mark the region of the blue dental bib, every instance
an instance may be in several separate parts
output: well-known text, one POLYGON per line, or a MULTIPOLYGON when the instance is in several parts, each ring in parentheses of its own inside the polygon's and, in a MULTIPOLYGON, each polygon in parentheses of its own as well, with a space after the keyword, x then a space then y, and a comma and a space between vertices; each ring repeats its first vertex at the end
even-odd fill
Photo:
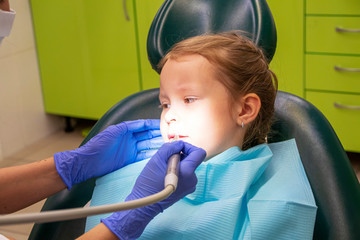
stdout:
MULTIPOLYGON (((139 239, 300 239, 312 239, 316 213, 316 205, 296 147, 295 139, 282 142, 259 145, 250 149, 243 151, 237 147, 233 147, 201 164, 196 171, 198 182, 195 192, 187 196, 173 205, 157 216, 151 221, 139 239)), ((137 178, 147 161, 142 161, 125 167, 98 179, 94 191, 91 206, 122 202, 130 192, 137 178)), ((100 219, 111 215, 105 214, 87 218, 86 232, 100 223, 100 219)))

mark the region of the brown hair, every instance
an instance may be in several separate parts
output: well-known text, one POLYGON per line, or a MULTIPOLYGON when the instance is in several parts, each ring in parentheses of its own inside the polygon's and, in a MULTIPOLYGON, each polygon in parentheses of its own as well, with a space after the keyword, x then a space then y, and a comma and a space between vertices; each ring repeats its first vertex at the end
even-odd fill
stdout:
POLYGON ((270 70, 266 59, 261 49, 256 46, 251 40, 241 35, 237 32, 227 32, 227 33, 204 35, 193 37, 182 41, 173 46, 169 53, 159 62, 158 69, 160 71, 169 58, 176 59, 182 56, 196 54, 203 56, 211 63, 214 68, 215 78, 219 80, 228 90, 234 100, 240 96, 250 93, 254 93, 258 95, 261 101, 261 107, 257 117, 251 124, 246 133, 243 144, 242 149, 246 149, 265 142, 270 129, 274 112, 274 105, 277 89, 277 79, 275 74, 270 70))

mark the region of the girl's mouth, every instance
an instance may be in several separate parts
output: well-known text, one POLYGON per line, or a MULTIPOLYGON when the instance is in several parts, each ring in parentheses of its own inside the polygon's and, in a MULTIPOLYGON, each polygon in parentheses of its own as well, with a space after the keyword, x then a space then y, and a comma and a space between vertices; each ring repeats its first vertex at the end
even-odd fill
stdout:
POLYGON ((168 134, 168 137, 169 141, 175 141, 183 139, 181 138, 186 138, 187 136, 172 134, 168 134))

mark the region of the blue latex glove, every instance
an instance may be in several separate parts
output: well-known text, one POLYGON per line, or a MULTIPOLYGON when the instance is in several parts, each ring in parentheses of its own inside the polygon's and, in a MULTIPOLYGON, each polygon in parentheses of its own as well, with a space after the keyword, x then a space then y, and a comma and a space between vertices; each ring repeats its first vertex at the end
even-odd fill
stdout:
POLYGON ((101 221, 116 235, 121 239, 135 239, 140 236, 149 222, 158 214, 188 194, 194 192, 197 182, 197 178, 195 174, 195 170, 201 163, 205 159, 206 153, 203 149, 195 147, 188 143, 178 141, 171 143, 165 143, 149 161, 137 179, 132 191, 126 199, 128 201, 145 197, 161 191, 164 189, 164 180, 167 169, 167 162, 170 156, 181 151, 182 151, 182 158, 179 169, 179 179, 177 189, 171 196, 164 200, 155 204, 148 206, 131 210, 114 213, 109 217, 101 221))
POLYGON ((77 149, 70 151, 61 152, 54 154, 54 158, 57 170, 69 190, 74 185, 90 178, 104 175, 131 163, 143 160, 152 156, 163 143, 159 129, 160 121, 158 120, 146 119, 148 120, 140 120, 124 122, 119 124, 110 126, 94 137, 84 145, 77 149))

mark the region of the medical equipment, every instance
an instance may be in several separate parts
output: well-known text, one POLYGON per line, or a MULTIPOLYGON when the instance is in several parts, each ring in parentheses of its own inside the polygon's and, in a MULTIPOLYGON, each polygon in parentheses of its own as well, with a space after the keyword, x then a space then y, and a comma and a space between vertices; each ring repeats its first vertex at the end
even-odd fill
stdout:
MULTIPOLYGON (((179 167, 180 159, 180 154, 178 153, 179 154, 174 154, 169 158, 167 168, 167 173, 165 177, 165 186, 171 185, 174 186, 175 190, 173 191, 175 191, 177 186, 178 180, 179 167)), ((179 136, 180 135, 176 134, 173 139, 170 140, 170 142, 178 141, 179 140, 179 136)))
MULTIPOLYGON (((38 213, 19 214, 13 215, 4 215, 0 216, 0 225, 7 225, 29 223, 40 223, 60 221, 81 218, 89 216, 132 209, 147 206, 161 201, 169 197, 176 189, 178 181, 178 176, 179 170, 178 170, 180 158, 180 154, 174 154, 169 158, 168 162, 167 173, 165 177, 164 190, 155 194, 139 199, 134 200, 126 202, 86 208, 78 208, 62 210, 57 210, 38 213)), ((174 140, 179 139, 176 136, 174 140)))

